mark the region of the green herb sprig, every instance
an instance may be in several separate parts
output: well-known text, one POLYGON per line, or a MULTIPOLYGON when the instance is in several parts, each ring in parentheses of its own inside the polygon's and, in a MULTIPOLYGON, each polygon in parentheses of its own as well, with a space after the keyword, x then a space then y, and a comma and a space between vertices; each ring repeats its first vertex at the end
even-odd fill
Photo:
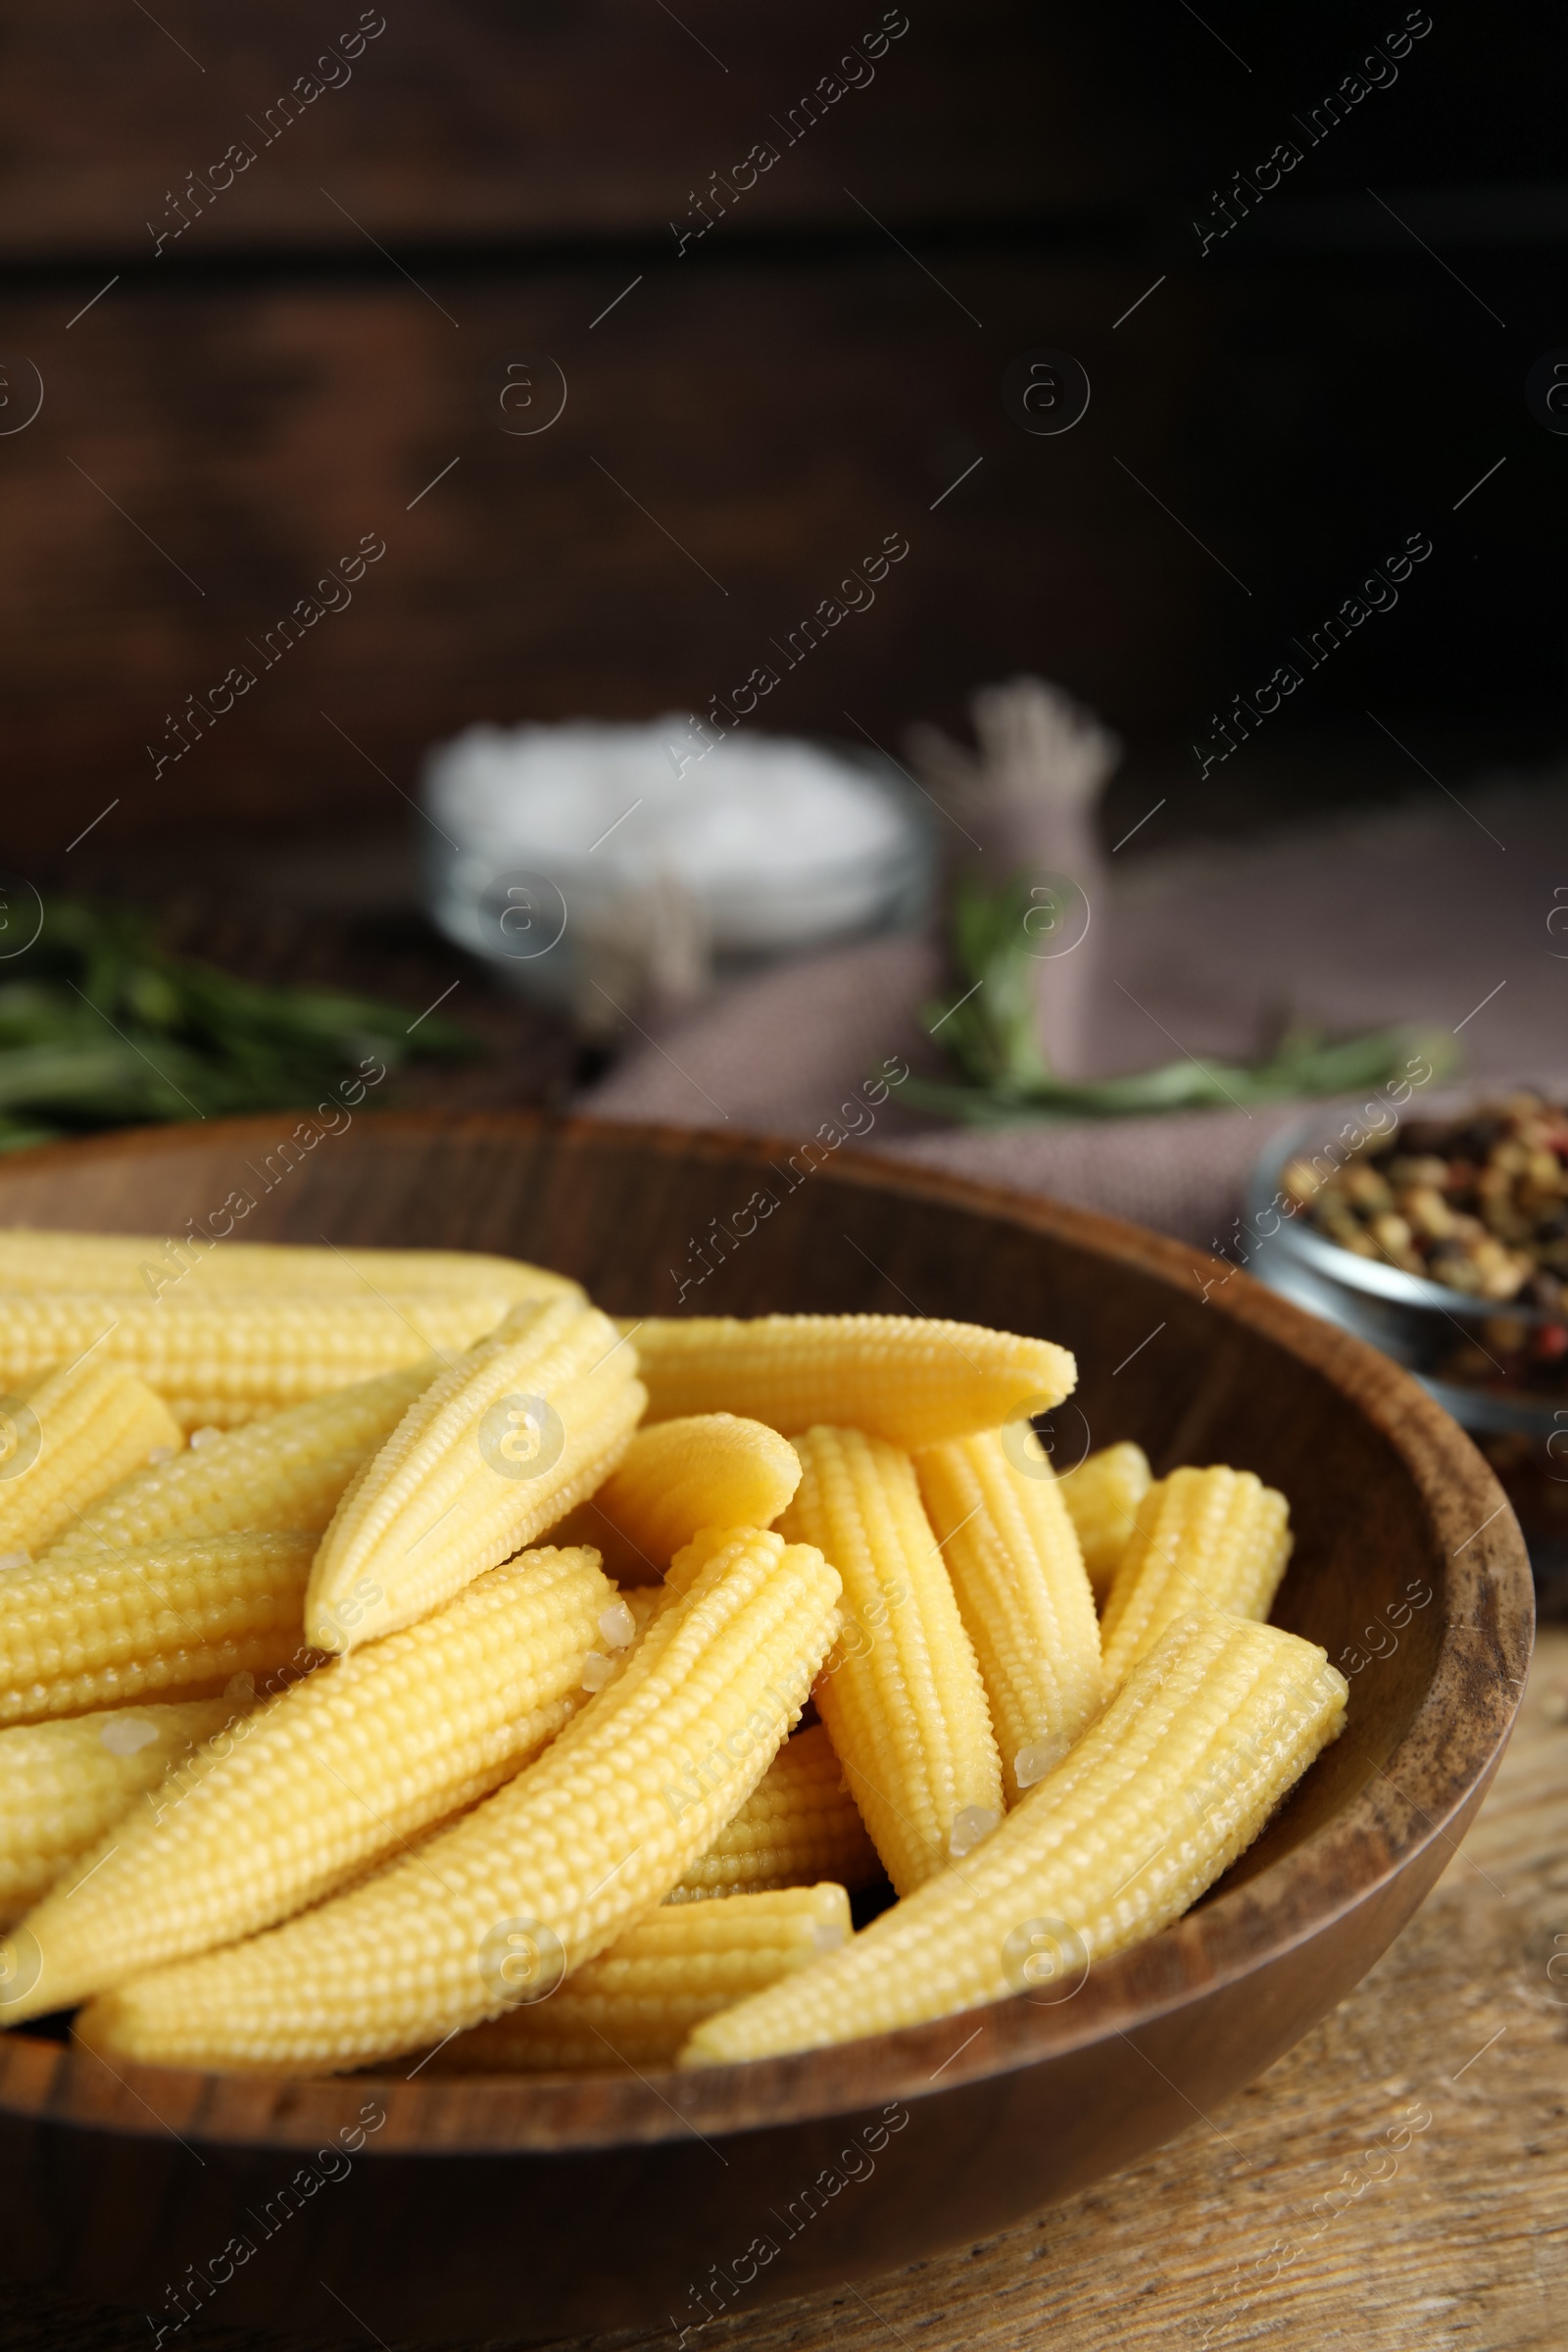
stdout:
POLYGON ((901 1101, 979 1127, 1044 1124, 1208 1107, 1246 1107, 1377 1087, 1402 1075, 1411 1056, 1425 1056, 1437 1077, 1455 1070, 1461 1057, 1449 1032, 1397 1025, 1338 1039, 1308 1025, 1292 1022, 1267 1055, 1247 1064, 1187 1056, 1148 1070, 1105 1079, 1069 1079, 1054 1073, 1040 1044, 1036 991, 1040 964, 1029 927, 1041 905, 1030 876, 1023 872, 993 893, 971 879, 958 883, 953 912, 953 947, 957 971, 972 993, 953 1007, 928 1003, 922 1016, 963 1075, 961 1084, 911 1077, 901 1090, 901 1101))
POLYGON ((475 1040, 453 1023, 428 1015, 409 1034, 410 1013, 388 1004, 330 991, 253 984, 157 948, 149 919, 132 910, 50 898, 34 943, 0 961, 0 1152, 104 1128, 308 1105, 370 1057, 392 1070, 414 1057, 452 1058, 480 1051, 475 1040))

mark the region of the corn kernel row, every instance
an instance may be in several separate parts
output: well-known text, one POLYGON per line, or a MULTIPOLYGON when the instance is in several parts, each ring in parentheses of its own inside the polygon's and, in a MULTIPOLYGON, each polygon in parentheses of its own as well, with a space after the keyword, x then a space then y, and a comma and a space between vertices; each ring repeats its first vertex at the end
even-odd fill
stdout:
POLYGON ((1265 1617, 1284 1573, 1291 1546, 1288 1506, 1282 1494, 1263 1486, 1253 1473, 1222 1467, 1183 1467, 1150 1488, 1139 1507, 1135 1530, 1114 1576, 1102 1626, 1105 1687, 1111 1692, 1178 1616, 1204 1604, 1244 1617, 1265 1617))
POLYGON ((307 1636, 321 1648, 341 1649, 408 1625, 554 1526, 601 1484, 626 1451, 645 1402, 633 1351, 599 1311, 571 1294, 516 1305, 490 1336, 466 1351, 411 1403, 394 1431, 343 1494, 313 1570, 306 1606, 307 1636), (368 1587, 374 1595, 352 1630, 341 1621, 348 1595, 368 1587))
POLYGON ((480 1283, 463 1289, 382 1292, 368 1288, 329 1298, 309 1291, 156 1299, 116 1292, 0 1291, 0 1393, 15 1393, 22 1383, 94 1349, 103 1359, 129 1368, 162 1397, 182 1429, 232 1426, 431 1354, 456 1354, 495 1327, 510 1303, 500 1289, 480 1283))
POLYGON ((1152 1483, 1151 1466, 1141 1446, 1123 1441, 1102 1448, 1061 1476, 1061 1496, 1077 1532, 1085 1567, 1098 1603, 1103 1601, 1134 1530, 1139 1507, 1152 1483))
POLYGON ((320 1531, 327 1526, 348 1484, 441 1369, 439 1359, 431 1357, 211 1436, 203 1444, 127 1476, 96 1498, 58 1541, 55 1552, 127 1547, 159 1542, 216 1537, 247 1529, 274 1533, 320 1531))
POLYGON ((844 1578, 844 1631, 817 1691, 817 1703, 859 1809, 896 1890, 904 1895, 956 1858, 1002 1817, 1002 1771, 980 1674, 907 1454, 858 1430, 815 1427, 795 1441, 803 1468, 802 1484, 781 1524, 788 1538, 816 1544, 844 1578))
POLYGON ((39 1721, 154 1697, 211 1695, 238 1673, 264 1674, 286 1663, 303 1644, 304 1598, 317 1540, 313 1534, 235 1533, 207 1539, 47 1554, 38 1563, 0 1570, 0 1725, 39 1721))
POLYGON ((815 1882, 834 1882, 853 1891, 874 1885, 882 1875, 880 1864, 824 1726, 819 1724, 796 1733, 780 1750, 751 1796, 701 1857, 692 1863, 666 1899, 670 1903, 786 1888, 815 1882))
POLYGON ((44 1550, 75 1524, 83 1510, 125 1477, 145 1467, 152 1456, 175 1453, 183 1442, 179 1428, 164 1402, 133 1372, 90 1354, 26 1381, 17 1396, 0 1401, 0 1559, 44 1550))
POLYGON ((1093 1962, 1121 1950, 1179 1917, 1254 1838, 1277 1803, 1342 1723, 1348 1686, 1319 1647, 1276 1629, 1206 1611, 1177 1620, 1133 1673, 1102 1717, 972 1853, 881 1916, 840 1951, 698 2027, 685 2048, 682 2064, 731 2062, 849 2040, 1030 1991, 1049 1999, 1068 1996, 1093 1962), (1205 1788, 1209 1802, 1184 1806, 1185 1793, 1205 1788))
POLYGON ((104 1851, 79 1887, 44 1901, 26 1922, 42 1961, 38 1984, 10 2018, 45 2013, 153 1968, 255 1934, 329 1895, 372 1862, 402 1851, 430 1824, 479 1801, 538 1754, 583 1702, 582 1668, 614 1593, 588 1552, 536 1551, 490 1573, 420 1623, 308 1674, 169 1779, 147 1810, 112 1830, 104 1851))
POLYGON ((457 2074, 672 2067, 689 2035, 704 2020, 773 1984, 843 1945, 852 1932, 848 1898, 844 1886, 827 1883, 736 1894, 726 1902, 661 1908, 577 1971, 550 1998, 521 2005, 451 2040, 433 2060, 433 2072, 457 2074))
POLYGON ((1000 1747, 1008 1803, 1058 1761, 1098 1710, 1102 1696, 1100 1629, 1074 1525, 1049 1465, 1019 1470, 1000 1434, 992 1432, 927 1449, 914 1457, 920 1490, 942 1546, 963 1623, 972 1641, 1000 1747))
POLYGON ((10 1927, 65 1874, 68 1893, 74 1890, 105 1836, 131 1814, 137 1801, 157 1789, 169 1771, 254 1703, 249 1693, 198 1701, 103 1710, 0 1732, 0 1926, 10 1927))
POLYGON ((634 1333, 652 1422, 722 1410, 754 1418, 790 1437, 816 1424, 856 1427, 901 1448, 912 1449, 999 1425, 1023 1406, 1039 1413, 1063 1400, 1077 1377, 1073 1356, 1054 1344, 961 1323, 890 1315, 770 1315, 743 1321, 731 1318, 645 1319, 627 1329, 634 1333))
POLYGON ((580 1505, 559 1533, 558 1541, 593 1544, 601 1552, 606 1570, 622 1583, 651 1583, 663 1576, 674 1556, 702 1527, 770 1527, 788 1503, 800 1480, 800 1463, 788 1441, 760 1422, 724 1411, 657 1423, 637 1432, 620 1463, 589 1500, 580 1505))
POLYGON ((482 1252, 249 1243, 229 1238, 215 1240, 190 1230, 184 1237, 105 1235, 17 1227, 0 1229, 0 1290, 114 1292, 158 1298, 191 1293, 221 1296, 291 1291, 361 1297, 373 1288, 400 1293, 486 1288, 507 1303, 575 1289, 567 1278, 524 1261, 482 1252))

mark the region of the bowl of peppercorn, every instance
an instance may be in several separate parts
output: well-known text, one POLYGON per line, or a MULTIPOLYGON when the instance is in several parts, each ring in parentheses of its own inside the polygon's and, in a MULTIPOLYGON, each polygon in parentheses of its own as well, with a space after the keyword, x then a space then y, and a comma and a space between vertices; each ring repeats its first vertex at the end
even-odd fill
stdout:
POLYGON ((1360 1117, 1323 1110, 1277 1136, 1254 1171, 1247 1216, 1250 1268, 1270 1287, 1376 1346, 1413 1373, 1469 1433, 1494 1467, 1526 1530, 1538 1569, 1568 1591, 1568 1088, 1520 1087, 1482 1101, 1441 1096, 1412 1113, 1384 1101, 1366 1104, 1360 1117))

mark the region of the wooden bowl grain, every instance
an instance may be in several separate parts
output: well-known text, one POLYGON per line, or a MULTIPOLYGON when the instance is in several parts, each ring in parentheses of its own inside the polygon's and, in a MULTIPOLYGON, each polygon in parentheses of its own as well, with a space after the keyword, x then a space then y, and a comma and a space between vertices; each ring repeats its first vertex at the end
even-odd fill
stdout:
POLYGON ((480 1248, 532 1255, 579 1276, 612 1312, 672 1311, 681 1280, 712 1264, 686 1311, 919 1310, 1052 1336, 1076 1349, 1081 1373, 1070 1449, 1136 1436, 1156 1464, 1220 1459, 1252 1468, 1289 1494, 1298 1541, 1275 1617, 1340 1655, 1393 1611, 1352 1684, 1348 1726, 1248 1855, 1189 1918, 1054 2001, 1024 1994, 981 2012, 814 2054, 695 2074, 521 2082, 387 2077, 274 2082, 105 2063, 39 2034, 0 2036, 0 2269, 12 2278, 142 2309, 156 2333, 199 2306, 210 2324, 330 2331, 346 2305, 369 2333, 400 2342, 498 2335, 531 2341, 641 2324, 692 2330, 707 2317, 893 2267, 1004 2226, 1141 2156, 1201 2119, 1285 2051, 1368 1971, 1446 1865, 1494 1772, 1518 1701, 1533 1631, 1529 1563, 1513 1517, 1478 1451, 1409 1379, 1371 1350, 1237 1275, 1201 1295, 1216 1267, 1176 1244, 1078 1211, 860 1157, 801 1174, 802 1156, 758 1141, 508 1115, 440 1119, 383 1113, 306 1146, 284 1116, 110 1137, 0 1162, 0 1222, 175 1234, 239 1196, 245 1238, 480 1248))

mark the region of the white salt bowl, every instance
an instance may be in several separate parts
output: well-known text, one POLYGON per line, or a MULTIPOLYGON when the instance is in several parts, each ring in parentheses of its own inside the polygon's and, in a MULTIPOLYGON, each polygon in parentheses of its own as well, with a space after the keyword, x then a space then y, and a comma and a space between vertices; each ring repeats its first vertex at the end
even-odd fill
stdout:
POLYGON ((514 989, 561 1004, 578 996, 590 946, 654 923, 686 927, 715 970, 737 970, 917 919, 928 896, 932 858, 923 811, 891 760, 798 739, 759 734, 714 739, 691 719, 674 716, 646 725, 475 725, 428 752, 423 777, 430 914, 449 938, 484 957, 514 989))

